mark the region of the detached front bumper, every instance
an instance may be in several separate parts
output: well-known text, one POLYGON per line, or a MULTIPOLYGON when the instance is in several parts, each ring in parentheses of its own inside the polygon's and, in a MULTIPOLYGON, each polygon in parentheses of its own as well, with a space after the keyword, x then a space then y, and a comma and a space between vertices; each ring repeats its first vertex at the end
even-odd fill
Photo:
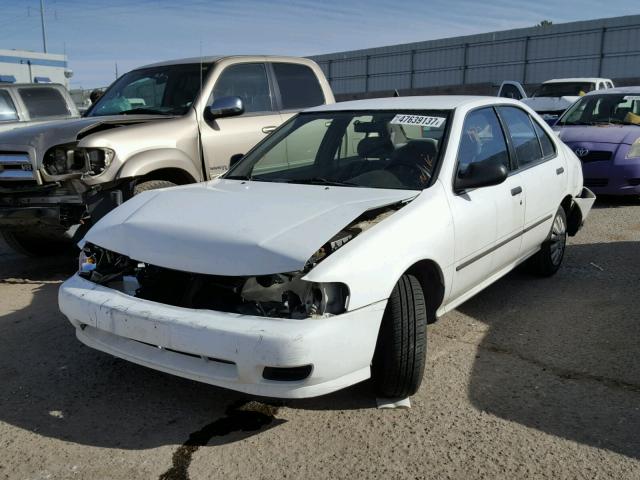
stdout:
POLYGON ((62 285, 59 292, 59 307, 74 326, 79 340, 91 347, 144 366, 179 376, 255 395, 285 398, 303 398, 326 394, 370 378, 370 366, 386 301, 381 301, 363 308, 332 317, 320 319, 294 320, 240 315, 231 313, 181 308, 136 298, 123 293, 88 281, 76 275, 62 285), (310 366, 310 374, 302 380, 272 380, 264 378, 265 368, 276 370, 310 366))
POLYGON ((569 214, 568 221, 568 231, 569 235, 573 236, 580 230, 589 214, 596 199, 595 195, 589 188, 583 187, 579 195, 573 198, 574 205, 569 214))

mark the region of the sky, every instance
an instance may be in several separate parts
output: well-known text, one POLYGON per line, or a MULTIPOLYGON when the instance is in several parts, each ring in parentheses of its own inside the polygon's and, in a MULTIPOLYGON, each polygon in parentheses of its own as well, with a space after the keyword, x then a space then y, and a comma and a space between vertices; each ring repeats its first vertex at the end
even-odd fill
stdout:
MULTIPOLYGON (((116 62, 119 74, 148 63, 176 58, 222 54, 276 54, 304 56, 532 26, 545 19, 557 23, 640 13, 640 0, 537 0, 533 2, 513 0, 276 0, 44 0, 48 52, 67 54, 70 67, 74 72, 70 88, 91 88, 108 85, 114 80, 116 62)), ((0 49, 42 50, 39 0, 0 0, 0 49)))

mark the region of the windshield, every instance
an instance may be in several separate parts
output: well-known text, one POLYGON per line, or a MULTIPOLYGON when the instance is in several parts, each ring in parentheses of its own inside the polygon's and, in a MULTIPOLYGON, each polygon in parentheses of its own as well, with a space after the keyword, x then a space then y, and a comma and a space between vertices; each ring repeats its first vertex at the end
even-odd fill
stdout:
POLYGON ((375 111, 304 113, 296 117, 266 139, 229 171, 224 177, 229 179, 374 188, 419 190, 428 187, 432 176, 441 155, 450 112, 441 110, 423 111, 375 111))
POLYGON ((640 94, 636 95, 614 94, 599 94, 586 96, 578 101, 568 109, 558 122, 559 125, 585 125, 608 124, 640 125, 640 94))
POLYGON ((575 96, 582 96, 595 89, 595 83, 591 82, 556 82, 543 84, 534 92, 533 97, 552 97, 575 96))
POLYGON ((182 115, 186 113, 196 98, 202 82, 205 78, 212 64, 202 64, 202 72, 199 63, 162 66, 135 70, 124 75, 114 83, 88 112, 86 116, 96 116, 130 114, 182 115))

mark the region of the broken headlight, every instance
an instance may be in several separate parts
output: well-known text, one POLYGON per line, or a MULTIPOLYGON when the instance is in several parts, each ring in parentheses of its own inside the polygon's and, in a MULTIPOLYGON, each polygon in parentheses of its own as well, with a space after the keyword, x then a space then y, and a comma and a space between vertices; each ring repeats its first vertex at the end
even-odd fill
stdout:
POLYGON ((115 154, 113 150, 106 148, 81 148, 73 144, 55 146, 48 150, 44 156, 43 165, 47 173, 51 175, 61 175, 73 173, 85 173, 91 175, 98 175, 108 168, 112 161, 115 154))
POLYGON ((265 316, 275 316, 301 319, 311 317, 320 317, 328 315, 336 315, 345 312, 348 306, 349 292, 348 287, 341 283, 318 283, 302 280, 298 274, 277 274, 248 278, 244 284, 240 293, 242 299, 247 309, 244 313, 265 316))

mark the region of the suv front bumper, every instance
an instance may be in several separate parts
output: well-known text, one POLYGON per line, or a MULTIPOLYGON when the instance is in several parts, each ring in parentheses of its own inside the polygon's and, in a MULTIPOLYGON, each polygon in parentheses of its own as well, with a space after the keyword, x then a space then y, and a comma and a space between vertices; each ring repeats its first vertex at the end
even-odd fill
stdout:
POLYGON ((370 367, 386 302, 381 301, 360 309, 327 318, 298 320, 251 316, 207 310, 181 308, 137 298, 94 283, 75 275, 62 285, 59 292, 59 307, 76 329, 77 338, 88 346, 141 365, 179 376, 255 395, 285 398, 303 398, 326 394, 370 378, 370 367), (301 380, 270 380, 264 378, 265 367, 283 369, 311 366, 309 375, 301 380))

